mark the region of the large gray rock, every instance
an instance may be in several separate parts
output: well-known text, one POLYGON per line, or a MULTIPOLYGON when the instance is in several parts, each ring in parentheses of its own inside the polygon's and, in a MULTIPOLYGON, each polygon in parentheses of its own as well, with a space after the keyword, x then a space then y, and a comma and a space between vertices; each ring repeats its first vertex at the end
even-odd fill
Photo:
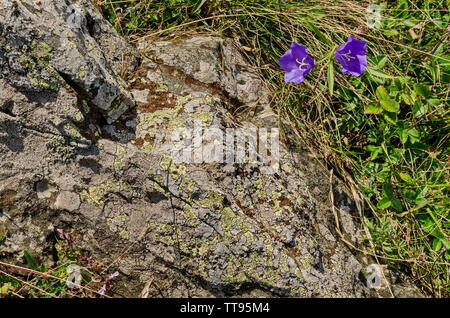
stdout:
MULTIPOLYGON (((149 297, 279 296, 326 297, 419 296, 417 289, 403 276, 386 269, 381 290, 367 288, 365 275, 370 259, 352 252, 340 239, 336 232, 336 216, 346 239, 354 245, 361 245, 363 234, 355 204, 338 182, 333 182, 334 208, 330 200, 329 174, 301 146, 291 150, 282 142, 279 162, 271 162, 268 167, 255 163, 240 164, 208 163, 178 163, 172 155, 174 130, 199 127, 225 129, 231 127, 277 127, 278 119, 269 107, 270 91, 258 74, 248 65, 230 40, 206 37, 197 37, 183 41, 139 43, 139 52, 142 62, 138 65, 138 53, 117 36, 87 1, 73 1, 71 7, 64 1, 42 1, 39 5, 31 1, 3 1, 0 7, 0 217, 0 259, 12 262, 22 262, 21 253, 25 249, 44 262, 51 263, 51 249, 56 229, 73 230, 78 234, 77 246, 89 252, 106 272, 121 271, 115 291, 125 296, 139 296, 144 288, 149 297), (125 74, 126 82, 118 77, 125 74)), ((203 139, 203 147, 211 146, 213 139, 203 139)), ((283 134, 282 141, 291 138, 283 134)))

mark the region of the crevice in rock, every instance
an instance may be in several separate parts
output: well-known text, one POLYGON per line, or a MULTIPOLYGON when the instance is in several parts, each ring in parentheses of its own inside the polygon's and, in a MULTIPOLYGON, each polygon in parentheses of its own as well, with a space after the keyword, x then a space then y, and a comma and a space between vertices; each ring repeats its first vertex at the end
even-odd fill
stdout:
POLYGON ((114 141, 121 141, 121 139, 115 135, 111 133, 111 129, 107 129, 113 127, 117 132, 124 131, 133 135, 135 134, 135 129, 127 126, 126 122, 136 118, 136 109, 134 108, 129 110, 120 116, 117 120, 112 123, 108 123, 107 117, 102 110, 91 102, 92 98, 92 93, 91 93, 82 87, 72 79, 71 79, 69 75, 62 72, 58 72, 65 82, 70 86, 77 98, 77 107, 83 115, 83 120, 78 122, 72 122, 78 128, 81 135, 85 138, 95 143, 97 141, 102 138, 114 141))

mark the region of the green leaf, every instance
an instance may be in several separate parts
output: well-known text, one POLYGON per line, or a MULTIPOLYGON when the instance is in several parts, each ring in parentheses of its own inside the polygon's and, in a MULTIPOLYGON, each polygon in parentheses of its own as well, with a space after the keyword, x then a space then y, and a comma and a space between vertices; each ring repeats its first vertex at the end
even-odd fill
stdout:
POLYGON ((381 103, 375 102, 370 104, 366 106, 365 105, 364 112, 366 114, 380 114, 383 110, 383 109, 380 104, 381 103))
POLYGON ((408 130, 408 134, 410 142, 413 144, 420 141, 420 134, 418 130, 414 128, 408 130))
POLYGON ((414 87, 414 91, 419 95, 425 98, 429 98, 431 95, 431 91, 429 87, 429 86, 422 84, 415 84, 414 87))
POLYGON ((443 245, 441 240, 437 238, 435 238, 432 243, 432 249, 437 252, 441 250, 442 246, 443 245))
POLYGON ((334 67, 333 62, 330 61, 328 66, 328 70, 327 75, 328 85, 330 96, 333 96, 334 88, 334 80, 335 82, 334 73, 334 67))
POLYGON ((428 99, 427 101, 430 106, 432 106, 436 107, 440 105, 441 105, 442 101, 439 99, 428 99))
POLYGON ((405 103, 405 104, 409 105, 413 105, 414 101, 414 98, 410 95, 405 93, 401 93, 401 97, 405 103))
POLYGON ((406 129, 401 129, 399 132, 400 141, 404 144, 407 142, 408 138, 408 130, 406 129))
POLYGON ((387 197, 390 199, 394 198, 393 197, 393 189, 391 184, 387 183, 385 183, 383 187, 383 192, 386 196, 387 197))
POLYGON ((388 60, 386 56, 382 56, 380 60, 378 61, 377 66, 377 67, 381 69, 382 68, 384 67, 387 61, 388 60))
POLYGON ((416 100, 412 109, 413 114, 415 118, 421 117, 421 116, 425 115, 427 111, 425 106, 423 105, 421 101, 417 100, 416 100))
POLYGON ((390 122, 390 123, 395 125, 397 123, 398 117, 397 119, 397 115, 396 113, 388 112, 384 112, 383 114, 386 121, 390 122))
POLYGON ((394 113, 398 112, 400 111, 400 107, 397 101, 393 100, 381 100, 380 103, 383 109, 384 109, 389 112, 394 113))
POLYGON ((408 183, 413 183, 414 181, 413 179, 409 174, 405 173, 399 173, 400 178, 404 181, 408 183))
POLYGON ((400 33, 396 30, 393 29, 389 30, 385 30, 383 33, 388 36, 395 36, 399 34, 400 33))
POLYGON ((33 257, 26 251, 23 251, 23 255, 26 261, 26 262, 30 268, 34 270, 38 270, 39 267, 37 263, 33 257))
POLYGON ((392 204, 390 199, 386 197, 383 198, 383 199, 378 202, 377 207, 377 208, 381 209, 385 209, 391 206, 391 204, 392 204))
POLYGON ((373 76, 376 77, 384 79, 391 79, 395 77, 393 76, 388 74, 382 71, 373 69, 371 68, 367 68, 368 73, 373 76))
POLYGON ((379 153, 383 153, 381 152, 383 151, 381 147, 370 145, 364 147, 364 150, 371 152, 370 159, 371 160, 372 160, 376 159, 379 153))
POLYGON ((400 201, 396 199, 393 199, 391 200, 393 208, 399 212, 402 212, 403 210, 403 209, 402 205, 400 201))
POLYGON ((417 22, 414 22, 410 20, 405 20, 400 22, 403 24, 411 28, 417 25, 417 22))
POLYGON ((384 86, 379 86, 378 88, 377 86, 376 94, 377 98, 381 101, 386 100, 391 100, 391 98, 388 92, 384 86))
POLYGON ((434 230, 435 225, 433 220, 427 215, 421 215, 419 218, 422 224, 422 228, 425 232, 430 233, 434 230))

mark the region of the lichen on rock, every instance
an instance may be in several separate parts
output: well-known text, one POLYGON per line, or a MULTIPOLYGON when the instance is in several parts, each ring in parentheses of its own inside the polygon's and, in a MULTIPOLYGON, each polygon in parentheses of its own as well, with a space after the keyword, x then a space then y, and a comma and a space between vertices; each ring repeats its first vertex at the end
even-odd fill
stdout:
MULTIPOLYGON (((178 41, 141 42, 136 50, 117 35, 87 0, 75 0, 70 11, 64 1, 20 1, 14 10, 10 0, 0 3, 0 257, 20 260, 22 250, 32 250, 46 258, 52 258, 49 238, 57 227, 78 232, 78 246, 89 251, 102 263, 126 275, 127 282, 116 284, 117 291, 127 296, 137 296, 149 281, 153 282, 148 289, 149 297, 216 297, 248 295, 262 297, 361 297, 384 296, 383 292, 369 289, 360 278, 370 260, 354 254, 337 236, 329 195, 329 174, 313 162, 306 151, 289 150, 286 144, 281 144, 279 170, 271 175, 265 174, 259 165, 251 162, 243 163, 205 162, 207 154, 198 161, 176 162, 173 153, 172 135, 178 128, 193 129, 252 127, 278 128, 278 119, 270 108, 270 91, 258 73, 250 67, 230 40, 214 37, 193 37, 178 41), (126 82, 117 74, 126 55, 130 60, 126 82)), ((360 226, 354 215, 357 207, 337 180, 334 187, 341 198, 335 202, 346 237, 355 245, 363 243, 360 226)), ((406 279, 403 284, 391 282, 390 288, 398 295, 420 295, 406 279)), ((204 139, 202 146, 210 146, 215 141, 204 139)))

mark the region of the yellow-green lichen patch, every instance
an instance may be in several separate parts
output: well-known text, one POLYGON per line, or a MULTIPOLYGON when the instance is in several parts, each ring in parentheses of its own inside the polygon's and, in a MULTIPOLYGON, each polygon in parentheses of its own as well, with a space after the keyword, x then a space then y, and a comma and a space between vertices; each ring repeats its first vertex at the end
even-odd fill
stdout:
POLYGON ((78 122, 80 122, 84 120, 84 117, 82 113, 81 112, 77 112, 75 115, 75 120, 78 122))
POLYGON ((180 212, 181 216, 183 217, 186 222, 187 225, 194 227, 198 226, 201 222, 198 218, 193 209, 191 205, 187 204, 185 204, 183 208, 180 212))
POLYGON ((65 126, 70 136, 75 139, 82 139, 83 137, 79 131, 79 129, 72 123, 70 122, 65 125, 67 126, 65 126))
POLYGON ((87 189, 81 192, 80 196, 83 201, 88 202, 101 206, 105 204, 105 199, 108 193, 115 193, 128 190, 130 189, 130 185, 126 183, 126 182, 122 180, 118 180, 114 178, 109 178, 106 182, 99 185, 90 187, 87 189))
POLYGON ((314 262, 314 257, 310 254, 305 254, 300 258, 300 262, 302 266, 302 270, 303 269, 308 272, 309 272, 312 270, 314 262))
POLYGON ((41 60, 47 60, 50 58, 50 54, 53 50, 54 49, 47 44, 48 43, 42 42, 33 41, 31 44, 32 54, 37 58, 41 60))
POLYGON ((86 69, 84 66, 80 66, 79 71, 78 69, 77 76, 80 78, 84 78, 86 75, 87 74, 86 69))
POLYGON ((35 64, 34 60, 30 57, 26 55, 21 55, 19 59, 19 63, 26 68, 32 68, 36 65, 35 64))
POLYGON ((67 37, 68 38, 74 38, 76 37, 74 33, 68 29, 67 29, 63 31, 65 32, 64 33, 67 37))
POLYGON ((181 181, 178 190, 183 192, 187 194, 192 194, 194 190, 194 186, 198 183, 192 178, 188 177, 184 177, 181 181))
POLYGON ((182 124, 179 120, 175 120, 182 108, 181 106, 174 108, 165 108, 154 111, 155 112, 141 114, 140 120, 138 125, 136 129, 139 135, 139 132, 146 133, 151 129, 161 128, 161 126, 165 126, 169 130, 173 130, 177 128, 182 128, 182 124))
POLYGON ((128 231, 124 230, 122 230, 119 234, 119 236, 123 239, 129 239, 129 237, 130 233, 128 231))
POLYGON ((114 159, 114 168, 116 172, 121 170, 124 168, 125 164, 125 159, 124 157, 126 153, 126 149, 119 144, 117 144, 116 147, 116 155, 114 159))
POLYGON ((165 155, 162 159, 160 163, 160 167, 164 170, 169 172, 172 177, 172 178, 177 179, 181 176, 185 175, 187 171, 187 170, 186 166, 182 165, 177 165, 173 162, 173 158, 171 156, 165 155))
POLYGON ((191 117, 203 123, 207 123, 211 121, 213 118, 213 116, 211 112, 202 112, 200 113, 191 115, 193 116, 191 117))
POLYGON ((289 163, 286 163, 282 164, 282 170, 288 173, 288 174, 292 173, 292 167, 289 163))
MULTIPOLYGON (((60 75, 49 62, 51 57, 52 48, 44 42, 40 42, 34 41, 30 46, 30 52, 22 54, 19 61, 28 70, 27 77, 31 85, 37 87, 41 87, 45 89, 56 90, 61 86, 67 87, 67 85, 60 75)), ((28 47, 24 45, 23 50, 28 52, 28 47)))
POLYGON ((70 47, 74 49, 77 49, 77 44, 75 42, 69 41, 67 42, 70 47))
POLYGON ((208 192, 207 196, 203 199, 195 201, 196 205, 197 205, 201 207, 210 209, 212 211, 219 211, 223 209, 224 195, 211 191, 212 192, 208 192))
POLYGON ((299 195, 296 199, 296 203, 299 205, 302 205, 304 202, 303 198, 300 196, 299 195))
POLYGON ((252 243, 254 240, 253 234, 250 232, 244 232, 244 236, 246 237, 247 243, 252 243))
POLYGON ((221 278, 224 282, 231 283, 242 283, 250 281, 253 278, 270 286, 277 287, 282 279, 283 270, 279 268, 267 266, 267 259, 256 252, 252 252, 249 257, 239 259, 233 256, 227 263, 226 274, 221 278))

